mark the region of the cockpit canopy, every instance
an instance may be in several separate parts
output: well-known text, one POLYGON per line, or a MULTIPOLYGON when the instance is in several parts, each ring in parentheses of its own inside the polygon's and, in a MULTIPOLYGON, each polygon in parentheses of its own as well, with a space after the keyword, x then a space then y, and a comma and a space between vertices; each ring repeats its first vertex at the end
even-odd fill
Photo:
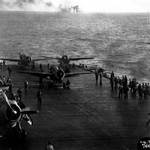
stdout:
POLYGON ((19 64, 22 65, 24 65, 25 66, 30 64, 31 62, 31 57, 29 56, 24 55, 26 54, 19 54, 20 56, 20 60, 19 64))
POLYGON ((61 63, 68 64, 69 64, 69 59, 67 55, 63 55, 61 61, 61 63))
POLYGON ((50 76, 52 80, 53 80, 57 82, 62 82, 63 79, 65 75, 64 71, 60 68, 62 67, 56 66, 51 66, 49 70, 49 72, 51 76, 50 76))

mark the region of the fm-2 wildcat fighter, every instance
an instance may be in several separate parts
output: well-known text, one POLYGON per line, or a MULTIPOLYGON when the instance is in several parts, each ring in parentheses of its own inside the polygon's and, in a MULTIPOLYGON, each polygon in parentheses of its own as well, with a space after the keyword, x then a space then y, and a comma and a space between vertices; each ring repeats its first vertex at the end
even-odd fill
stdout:
POLYGON ((32 111, 29 107, 25 107, 25 105, 20 101, 14 100, 9 100, 6 94, 3 90, 0 90, 0 139, 3 140, 7 139, 12 140, 19 140, 24 138, 26 134, 25 130, 22 128, 21 124, 24 119, 29 125, 31 125, 33 124, 30 115, 31 114, 37 113, 37 111, 33 110, 32 111))
POLYGON ((18 72, 23 73, 31 75, 38 77, 39 77, 40 81, 39 79, 39 82, 41 86, 43 82, 42 83, 43 79, 47 79, 49 84, 47 84, 51 87, 65 87, 65 85, 64 78, 69 77, 71 77, 83 74, 90 74, 92 73, 88 71, 87 73, 87 71, 85 72, 86 71, 78 72, 67 73, 59 66, 51 66, 49 70, 47 71, 49 72, 45 72, 31 71, 20 71, 18 72))
POLYGON ((70 67, 71 69, 70 62, 70 61, 74 61, 85 60, 94 59, 94 57, 70 57, 70 58, 66 55, 64 55, 60 57, 53 57, 43 56, 44 58, 49 59, 54 59, 58 60, 59 64, 60 67, 66 72, 70 72, 70 67))
POLYGON ((18 65, 22 67, 26 67, 31 65, 34 66, 36 61, 46 60, 43 58, 31 59, 31 57, 24 54, 19 53, 19 58, 0 58, 0 60, 6 61, 17 62, 18 62, 18 65))

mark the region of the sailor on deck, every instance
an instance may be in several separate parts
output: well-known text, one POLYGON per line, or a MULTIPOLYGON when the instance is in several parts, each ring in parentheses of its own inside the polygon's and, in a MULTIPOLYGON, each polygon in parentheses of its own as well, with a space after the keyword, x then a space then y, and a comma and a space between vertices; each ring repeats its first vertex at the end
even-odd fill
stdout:
POLYGON ((96 85, 98 82, 98 69, 95 69, 95 73, 96 85))
POLYGON ((45 150, 54 150, 54 147, 50 142, 49 140, 45 148, 45 150))

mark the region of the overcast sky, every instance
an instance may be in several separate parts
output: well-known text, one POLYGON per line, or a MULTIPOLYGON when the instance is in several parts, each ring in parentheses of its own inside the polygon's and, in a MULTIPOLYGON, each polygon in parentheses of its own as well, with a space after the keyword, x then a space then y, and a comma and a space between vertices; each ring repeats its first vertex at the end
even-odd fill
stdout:
POLYGON ((113 12, 150 12, 150 0, 0 0, 0 9, 3 10, 15 10, 34 11, 59 11, 59 7, 60 5, 64 6, 79 5, 81 11, 86 13, 91 12, 108 12, 106 13, 113 12))

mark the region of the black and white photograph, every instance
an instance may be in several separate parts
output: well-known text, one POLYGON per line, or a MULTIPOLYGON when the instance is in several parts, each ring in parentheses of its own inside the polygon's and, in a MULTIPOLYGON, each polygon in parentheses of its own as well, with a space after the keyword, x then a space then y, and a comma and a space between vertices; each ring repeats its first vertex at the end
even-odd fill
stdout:
POLYGON ((150 0, 0 0, 0 150, 150 150, 150 0))

